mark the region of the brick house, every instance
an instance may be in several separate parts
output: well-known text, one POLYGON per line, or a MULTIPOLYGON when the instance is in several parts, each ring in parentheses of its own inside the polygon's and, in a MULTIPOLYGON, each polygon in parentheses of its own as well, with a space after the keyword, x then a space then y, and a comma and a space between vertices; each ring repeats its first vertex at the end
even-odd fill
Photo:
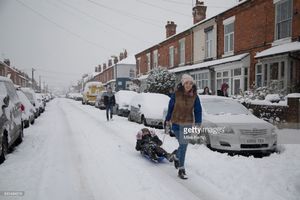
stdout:
POLYGON ((29 79, 28 75, 15 68, 10 66, 10 62, 7 58, 4 62, 0 62, 0 76, 8 77, 12 80, 14 84, 23 87, 28 87, 30 79, 29 79))
MULTIPOLYGON (((299 44, 300 36, 300 2, 297 0, 245 0, 240 2, 235 6, 206 20, 205 15, 206 8, 202 2, 196 1, 196 5, 193 9, 194 25, 190 28, 182 32, 168 38, 164 41, 141 52, 136 54, 138 75, 146 74, 157 63, 161 66, 166 67, 177 74, 179 79, 182 73, 189 73, 195 78, 198 88, 202 89, 206 86, 210 87, 214 94, 224 81, 230 85, 229 94, 238 94, 240 90, 245 91, 254 85, 257 87, 268 85, 271 80, 278 80, 282 82, 282 87, 290 91, 293 85, 299 85, 300 70, 299 57, 300 48, 299 44), (179 45, 183 38, 185 38, 185 56, 180 56, 179 49, 179 45), (180 63, 180 57, 185 57, 185 63, 180 63)), ((169 21, 166 27, 168 37, 168 26, 175 27, 175 31, 170 31, 173 35, 176 31, 176 25, 169 21)))
POLYGON ((114 60, 110 59, 108 60, 108 64, 107 66, 104 62, 102 66, 95 67, 95 72, 99 73, 93 78, 93 81, 98 81, 103 83, 107 86, 111 86, 113 90, 117 91, 122 90, 128 89, 132 79, 135 78, 136 71, 136 61, 134 56, 128 56, 127 58, 127 53, 125 49, 125 52, 121 52, 119 58, 114 56, 114 60))
POLYGON ((239 55, 248 53, 250 57, 249 62, 239 66, 233 66, 236 64, 230 64, 221 70, 216 69, 216 86, 220 89, 220 84, 226 80, 231 88, 231 94, 237 94, 239 89, 246 90, 251 85, 255 85, 256 87, 267 86, 271 80, 279 80, 283 82, 282 87, 287 89, 290 88, 292 81, 296 83, 299 76, 299 58, 300 46, 299 42, 292 42, 300 39, 300 32, 299 26, 300 22, 300 15, 298 12, 300 9, 300 2, 296 0, 247 0, 227 11, 218 15, 218 50, 217 54, 219 59, 225 57, 239 55), (289 46, 294 46, 293 52, 289 51, 289 46), (280 50, 273 54, 274 48, 280 50))

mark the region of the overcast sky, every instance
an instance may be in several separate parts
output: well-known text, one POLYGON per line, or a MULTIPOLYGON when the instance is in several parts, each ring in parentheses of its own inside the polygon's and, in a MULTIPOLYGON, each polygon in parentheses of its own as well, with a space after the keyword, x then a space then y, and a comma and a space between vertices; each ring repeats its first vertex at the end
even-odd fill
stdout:
MULTIPOLYGON (((174 21, 177 25, 177 33, 184 30, 192 25, 192 7, 196 0, 73 0, 0 0, 0 61, 9 58, 12 65, 26 72, 31 75, 31 67, 36 69, 35 75, 41 77, 50 87, 63 86, 68 86, 75 83, 83 74, 93 72, 95 66, 107 61, 112 55, 117 55, 126 48, 129 54, 134 54, 156 43, 165 39, 165 25, 167 21, 174 21)), ((207 9, 207 17, 213 16, 231 6, 239 0, 204 0, 207 9)))

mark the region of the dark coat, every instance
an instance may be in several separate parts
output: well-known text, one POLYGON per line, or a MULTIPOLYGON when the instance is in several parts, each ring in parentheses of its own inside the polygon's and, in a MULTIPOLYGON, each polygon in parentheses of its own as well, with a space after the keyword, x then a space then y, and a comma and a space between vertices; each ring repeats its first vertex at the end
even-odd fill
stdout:
POLYGON ((159 139, 157 135, 146 134, 147 135, 143 135, 142 138, 137 140, 136 143, 136 147, 135 147, 137 151, 138 151, 142 150, 143 146, 147 145, 148 144, 153 143, 159 146, 163 145, 162 144, 162 141, 159 139))
POLYGON ((115 99, 115 95, 113 94, 112 94, 107 93, 104 97, 104 105, 107 106, 115 106, 115 101, 116 103, 115 99))

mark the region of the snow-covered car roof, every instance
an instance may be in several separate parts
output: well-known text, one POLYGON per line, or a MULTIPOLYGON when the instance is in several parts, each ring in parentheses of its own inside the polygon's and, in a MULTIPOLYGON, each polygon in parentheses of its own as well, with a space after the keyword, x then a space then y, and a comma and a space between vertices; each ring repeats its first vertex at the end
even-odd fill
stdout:
POLYGON ((155 93, 139 93, 139 94, 133 97, 130 103, 131 106, 133 106, 137 107, 139 103, 141 105, 141 109, 140 111, 146 116, 144 117, 155 119, 163 119, 164 114, 164 110, 166 110, 167 109, 170 98, 167 95, 155 93))
POLYGON ((12 80, 6 77, 0 76, 0 81, 7 81, 12 83, 13 84, 12 80))
POLYGON ((121 90, 119 91, 115 94, 116 102, 119 104, 129 104, 134 96, 135 96, 139 93, 133 91, 125 90, 121 90))

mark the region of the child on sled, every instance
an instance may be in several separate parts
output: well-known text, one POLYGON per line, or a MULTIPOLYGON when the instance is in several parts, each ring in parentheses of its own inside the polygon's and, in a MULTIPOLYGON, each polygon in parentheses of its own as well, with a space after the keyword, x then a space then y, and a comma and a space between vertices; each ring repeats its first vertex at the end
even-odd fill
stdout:
POLYGON ((169 162, 173 162, 174 158, 175 152, 171 153, 171 154, 166 151, 161 147, 162 143, 162 142, 157 135, 156 135, 154 130, 150 130, 147 128, 143 128, 137 133, 136 138, 137 139, 136 144, 136 150, 141 152, 144 155, 148 156, 151 160, 156 161, 157 161, 162 157, 166 158, 169 162))

